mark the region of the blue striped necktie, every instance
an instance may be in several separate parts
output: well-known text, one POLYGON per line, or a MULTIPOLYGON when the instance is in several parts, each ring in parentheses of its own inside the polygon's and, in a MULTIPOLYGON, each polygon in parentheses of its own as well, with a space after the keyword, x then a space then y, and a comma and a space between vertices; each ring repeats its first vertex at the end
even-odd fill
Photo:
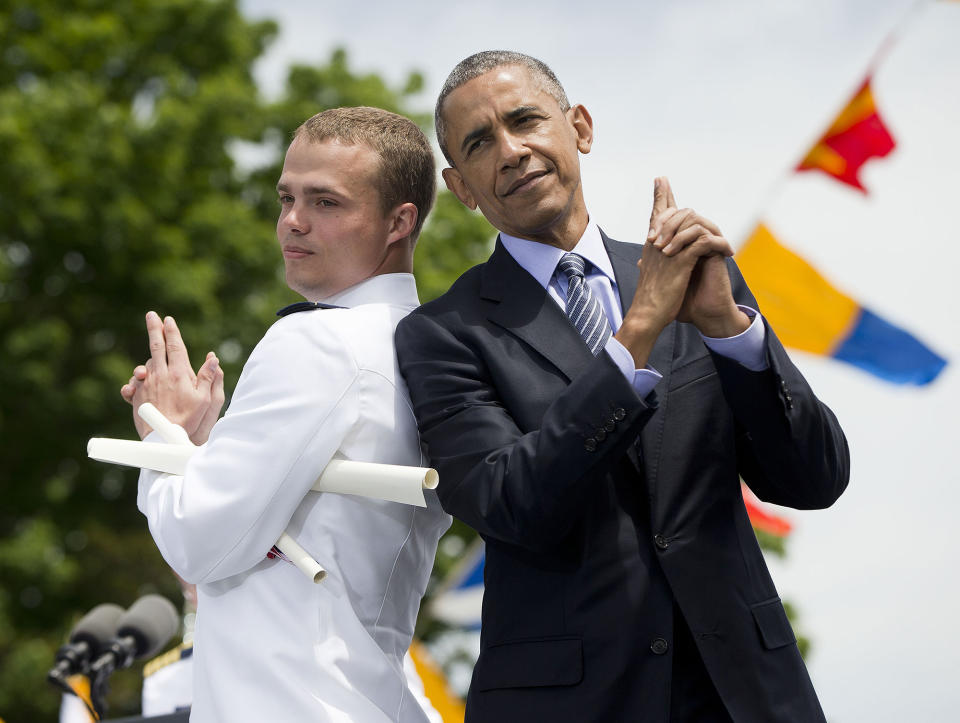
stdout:
POLYGON ((592 292, 585 280, 585 271, 586 261, 579 255, 572 253, 565 253, 556 267, 568 278, 566 301, 566 313, 594 356, 600 354, 612 334, 610 326, 599 300, 592 292))

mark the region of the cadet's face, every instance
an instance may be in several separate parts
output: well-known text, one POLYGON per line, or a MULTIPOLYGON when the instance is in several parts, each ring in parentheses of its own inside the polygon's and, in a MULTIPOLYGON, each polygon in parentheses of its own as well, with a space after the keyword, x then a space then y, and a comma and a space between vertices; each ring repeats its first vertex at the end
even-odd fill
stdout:
POLYGON ((578 152, 588 153, 592 142, 592 122, 584 106, 575 106, 564 113, 556 100, 544 90, 527 69, 520 66, 502 66, 472 80, 453 91, 444 102, 443 113, 447 128, 447 146, 455 167, 443 171, 446 184, 469 208, 479 207, 484 216, 498 229, 511 235, 563 246, 567 236, 575 233, 574 244, 588 221, 581 187, 578 152))
POLYGON ((383 213, 375 180, 379 171, 379 156, 366 145, 346 145, 334 140, 315 143, 298 138, 288 149, 277 189, 281 208, 277 224, 277 236, 284 257, 287 285, 311 301, 331 296, 372 276, 382 264, 387 253, 390 218, 383 213))

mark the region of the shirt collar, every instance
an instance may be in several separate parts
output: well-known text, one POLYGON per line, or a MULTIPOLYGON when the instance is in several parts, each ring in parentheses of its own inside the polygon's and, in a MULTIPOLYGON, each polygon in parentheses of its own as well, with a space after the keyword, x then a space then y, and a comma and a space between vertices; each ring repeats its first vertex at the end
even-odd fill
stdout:
MULTIPOLYGON (((556 267, 565 252, 557 247, 500 233, 500 238, 505 248, 521 267, 533 276, 542 287, 547 288, 556 271, 556 267)), ((613 268, 602 240, 599 227, 591 220, 572 251, 587 260, 599 271, 607 276, 611 282, 616 283, 613 268)))
POLYGON ((390 273, 373 276, 333 295, 319 300, 325 304, 349 308, 365 304, 376 303, 383 303, 401 306, 412 309, 420 306, 414 276, 408 273, 390 273))

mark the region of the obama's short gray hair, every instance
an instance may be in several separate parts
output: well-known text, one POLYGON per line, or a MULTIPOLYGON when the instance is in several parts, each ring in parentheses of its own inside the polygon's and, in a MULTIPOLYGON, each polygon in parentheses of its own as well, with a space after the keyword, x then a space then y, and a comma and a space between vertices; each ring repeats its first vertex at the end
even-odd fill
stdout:
POLYGON ((447 148, 446 127, 443 116, 443 106, 450 93, 470 81, 496 68, 504 66, 519 66, 527 69, 544 90, 557 101, 562 111, 566 112, 571 107, 566 94, 556 75, 545 63, 531 56, 519 52, 500 50, 479 52, 466 58, 456 65, 447 78, 440 92, 435 109, 435 125, 439 146, 449 164, 454 165, 447 148))

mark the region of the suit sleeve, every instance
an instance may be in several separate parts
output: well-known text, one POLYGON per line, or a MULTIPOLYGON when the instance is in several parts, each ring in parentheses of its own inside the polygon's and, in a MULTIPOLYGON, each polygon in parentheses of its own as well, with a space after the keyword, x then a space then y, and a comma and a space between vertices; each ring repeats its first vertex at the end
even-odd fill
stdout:
MULTIPOLYGON (((742 477, 759 498, 769 502, 800 509, 822 508, 831 505, 843 492, 849 480, 849 452, 846 439, 833 412, 817 398, 807 382, 792 362, 773 330, 765 321, 765 349, 770 368, 758 372, 749 370, 738 363, 717 353, 712 353, 726 400, 732 410, 738 426, 737 444, 738 464, 742 477)), ((728 261, 733 291, 738 303, 759 308, 735 263, 728 261)))
POLYGON ((397 349, 401 369, 409 388, 426 451, 440 475, 438 494, 445 509, 487 537, 536 550, 546 550, 562 539, 581 516, 584 502, 599 478, 622 457, 656 407, 640 398, 609 356, 602 353, 549 405, 537 430, 523 433, 502 402, 478 351, 431 316, 415 312, 402 321, 397 331, 397 349))
POLYGON ((168 564, 189 582, 212 582, 247 570, 260 562, 289 523, 291 516, 358 418, 357 383, 359 372, 353 358, 333 332, 311 322, 311 313, 289 316, 275 324, 249 357, 226 414, 215 424, 207 444, 190 459, 184 476, 163 475, 145 470, 141 473, 137 504, 147 518, 151 534, 168 564))

